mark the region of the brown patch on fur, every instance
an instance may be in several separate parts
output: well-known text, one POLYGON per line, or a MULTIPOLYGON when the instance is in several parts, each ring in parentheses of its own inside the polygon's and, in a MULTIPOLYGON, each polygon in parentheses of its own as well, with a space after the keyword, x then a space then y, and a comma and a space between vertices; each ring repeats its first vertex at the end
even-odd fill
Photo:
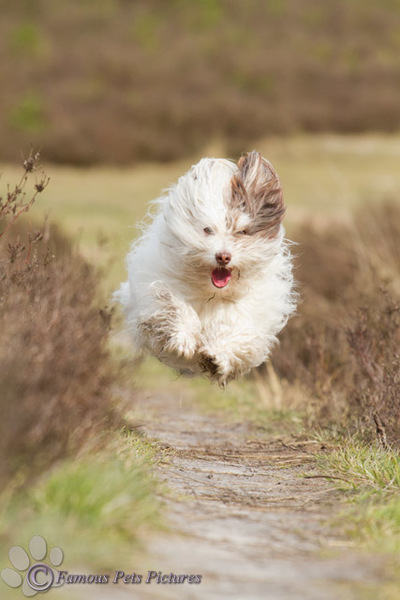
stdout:
POLYGON ((249 214, 252 220, 248 230, 249 234, 261 233, 270 237, 274 236, 278 233, 285 211, 282 188, 278 175, 270 163, 262 157, 260 153, 252 151, 239 159, 238 164, 239 172, 231 178, 231 189, 230 208, 238 209, 249 214))

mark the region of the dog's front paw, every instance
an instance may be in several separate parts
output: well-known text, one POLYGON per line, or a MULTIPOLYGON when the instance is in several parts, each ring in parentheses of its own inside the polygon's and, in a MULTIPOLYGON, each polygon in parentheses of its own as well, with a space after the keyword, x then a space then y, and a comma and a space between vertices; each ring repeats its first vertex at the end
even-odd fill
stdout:
POLYGON ((203 373, 207 375, 211 380, 217 382, 220 386, 225 388, 226 384, 237 377, 239 373, 237 369, 232 363, 227 353, 223 353, 213 356, 204 351, 200 353, 199 361, 199 365, 203 373))
POLYGON ((169 353, 172 353, 187 360, 192 359, 196 351, 198 343, 195 337, 182 332, 177 332, 167 338, 163 350, 169 353))
POLYGON ((204 352, 199 354, 199 365, 202 372, 213 378, 217 375, 218 371, 218 365, 215 357, 211 356, 204 352))

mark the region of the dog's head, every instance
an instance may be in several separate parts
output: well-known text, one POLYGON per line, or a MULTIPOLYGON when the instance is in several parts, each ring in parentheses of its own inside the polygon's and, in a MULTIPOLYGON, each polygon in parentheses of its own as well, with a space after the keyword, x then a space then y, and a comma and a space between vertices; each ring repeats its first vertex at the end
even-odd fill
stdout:
POLYGON ((281 185, 277 174, 272 165, 254 150, 241 157, 237 164, 223 159, 203 159, 186 173, 171 190, 163 206, 163 212, 170 238, 166 246, 166 251, 174 264, 173 269, 179 278, 209 295, 211 289, 228 297, 235 295, 235 290, 243 289, 278 251, 283 234, 282 221, 285 211, 281 185))

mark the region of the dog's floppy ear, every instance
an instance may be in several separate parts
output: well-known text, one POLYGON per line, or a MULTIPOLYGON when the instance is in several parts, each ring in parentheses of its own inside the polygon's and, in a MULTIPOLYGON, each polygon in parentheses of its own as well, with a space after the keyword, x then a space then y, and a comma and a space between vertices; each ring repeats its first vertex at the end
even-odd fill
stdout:
POLYGON ((253 151, 241 157, 238 162, 238 173, 233 176, 231 182, 231 201, 232 207, 238 208, 249 214, 251 218, 249 233, 260 233, 272 237, 277 234, 285 212, 282 189, 278 175, 270 163, 262 157, 260 153, 253 151))

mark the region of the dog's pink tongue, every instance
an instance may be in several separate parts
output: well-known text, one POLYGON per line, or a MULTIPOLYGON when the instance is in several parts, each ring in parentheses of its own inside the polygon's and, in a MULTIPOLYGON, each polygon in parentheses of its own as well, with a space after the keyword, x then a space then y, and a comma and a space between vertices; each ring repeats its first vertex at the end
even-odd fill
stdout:
POLYGON ((212 271, 211 276, 212 282, 217 288, 221 288, 225 287, 228 283, 231 277, 231 272, 229 269, 223 268, 217 268, 212 271))

